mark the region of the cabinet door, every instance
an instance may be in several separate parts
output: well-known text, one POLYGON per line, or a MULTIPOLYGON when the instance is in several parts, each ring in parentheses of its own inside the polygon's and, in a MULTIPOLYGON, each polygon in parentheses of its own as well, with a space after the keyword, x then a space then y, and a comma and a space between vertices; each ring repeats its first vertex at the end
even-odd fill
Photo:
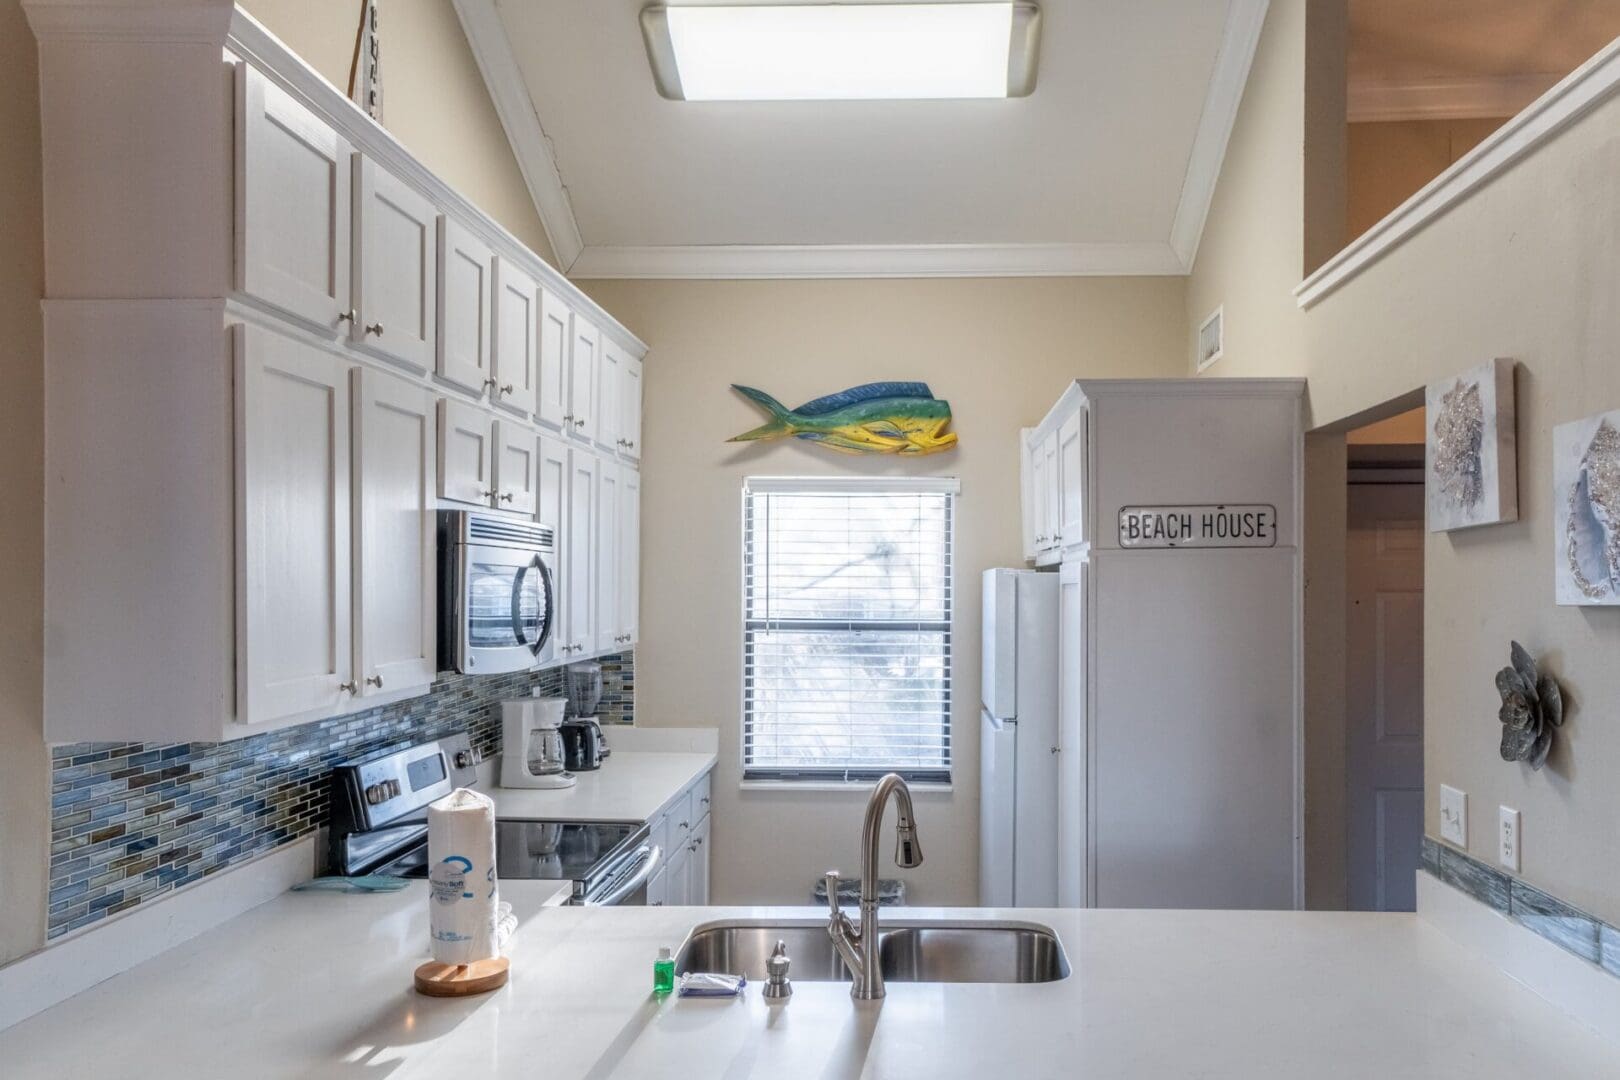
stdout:
POLYGON ((599 356, 596 395, 596 415, 591 425, 595 442, 607 453, 612 453, 619 449, 623 441, 618 429, 622 418, 619 413, 620 379, 626 357, 616 344, 606 337, 599 339, 599 356))
POLYGON ((592 587, 597 566, 593 544, 596 512, 598 459, 588 450, 576 447, 571 450, 566 534, 566 588, 562 597, 564 617, 563 655, 576 657, 595 647, 596 628, 592 587))
POLYGON ((515 422, 495 421, 493 440, 495 459, 492 485, 496 494, 492 505, 500 509, 515 511, 532 516, 538 506, 537 477, 538 443, 532 430, 515 422))
POLYGON ((1056 835, 1058 856, 1057 877, 1059 906, 1070 907, 1090 906, 1090 875, 1091 853, 1087 788, 1089 771, 1087 763, 1087 686, 1086 593, 1088 564, 1082 560, 1066 562, 1060 570, 1059 617, 1058 786, 1056 835))
POLYGON ((438 485, 441 498, 479 505, 490 506, 494 491, 492 472, 494 459, 492 418, 480 410, 464 403, 440 398, 438 432, 438 485))
POLYGON ((355 667, 361 696, 430 686, 436 671, 436 537, 434 511, 437 454, 434 398, 427 389, 364 367, 352 371, 354 476, 354 609, 355 667))
POLYGON ((683 837, 680 841, 671 840, 674 850, 669 854, 670 862, 666 871, 666 899, 669 906, 686 906, 690 904, 691 888, 691 861, 690 842, 683 837))
POLYGON ((593 650, 599 652, 613 651, 622 644, 623 632, 620 624, 620 570, 619 549, 620 539, 619 518, 621 507, 621 476, 617 463, 608 457, 599 462, 597 509, 594 552, 595 559, 593 592, 596 616, 596 632, 593 650))
POLYGON ((235 185, 236 288, 303 320, 329 334, 335 333, 350 305, 351 241, 351 148, 349 143, 248 63, 236 64, 235 185))
POLYGON ((1038 559, 1046 551, 1049 532, 1046 486, 1046 460, 1040 439, 1031 439, 1030 460, 1031 481, 1030 486, 1032 527, 1034 532, 1033 541, 1034 556, 1038 559))
POLYGON ((445 380, 481 397, 492 380, 491 288, 494 258, 488 247, 463 226, 445 216, 438 217, 437 320, 436 372, 445 380))
POLYGON ((668 869, 666 865, 653 874, 648 882, 646 900, 647 906, 665 906, 668 901, 668 869))
POLYGON ((238 327, 236 397, 238 452, 238 721, 255 725, 342 706, 352 695, 350 416, 347 364, 328 352, 257 326, 238 327))
POLYGON ((618 577, 620 638, 618 645, 620 649, 631 648, 639 639, 639 593, 640 549, 639 536, 640 514, 640 473, 636 468, 626 465, 621 467, 619 524, 620 536, 618 551, 620 569, 618 577))
POLYGON ((1027 561, 1033 561, 1037 553, 1037 501, 1036 494, 1038 487, 1035 475, 1036 450, 1032 437, 1032 428, 1023 428, 1019 434, 1020 500, 1023 557, 1027 561))
POLYGON ((620 419, 619 424, 618 449, 622 456, 638 461, 641 457, 640 445, 642 424, 643 360, 626 355, 621 363, 621 375, 618 383, 619 389, 618 411, 620 419))
POLYGON ((1060 548, 1067 550, 1080 546, 1085 538, 1083 526, 1084 456, 1086 413, 1082 410, 1077 410, 1060 424, 1058 435, 1058 495, 1059 517, 1055 535, 1060 548))
POLYGON ((354 258, 352 282, 356 313, 351 329, 352 343, 422 374, 434 366, 437 345, 437 211, 429 200, 362 154, 354 155, 354 258))
POLYGON ((571 311, 562 299, 548 290, 542 289, 540 302, 539 351, 540 360, 537 419, 548 427, 561 430, 568 410, 569 353, 572 342, 572 328, 571 311))
POLYGON ((1041 463, 1042 477, 1041 486, 1043 551, 1049 555, 1057 551, 1059 544, 1058 535, 1061 525, 1060 488, 1061 484, 1060 467, 1058 456, 1058 433, 1054 430, 1044 436, 1041 443, 1041 463))
POLYGON ((526 418, 535 413, 538 405, 540 359, 538 341, 540 299, 537 283, 512 262, 496 257, 494 369, 492 401, 513 410, 526 418))
POLYGON ((597 395, 596 372, 599 361, 600 336, 597 326, 576 313, 572 321, 573 330, 569 356, 568 409, 563 418, 565 430, 576 437, 589 441, 594 438, 596 429, 597 395))
POLYGON ((705 815, 693 831, 688 862, 687 904, 697 906, 707 906, 710 901, 710 817, 705 815))

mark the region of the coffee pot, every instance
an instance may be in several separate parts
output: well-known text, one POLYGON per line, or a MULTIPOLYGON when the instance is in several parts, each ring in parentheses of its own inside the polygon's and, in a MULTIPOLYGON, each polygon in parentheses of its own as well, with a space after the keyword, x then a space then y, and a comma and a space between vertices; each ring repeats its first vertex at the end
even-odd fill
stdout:
POLYGON ((561 727, 567 704, 567 698, 543 698, 536 696, 502 701, 503 749, 499 784, 503 787, 520 788, 564 788, 575 785, 576 777, 566 769, 566 755, 561 727))

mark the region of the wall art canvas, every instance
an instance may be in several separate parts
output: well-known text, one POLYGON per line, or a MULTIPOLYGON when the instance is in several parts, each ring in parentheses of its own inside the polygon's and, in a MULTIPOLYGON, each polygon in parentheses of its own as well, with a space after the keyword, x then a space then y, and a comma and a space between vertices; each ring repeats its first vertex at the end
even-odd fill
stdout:
POLYGON ((1513 360, 1497 359, 1426 387, 1426 489, 1428 528, 1431 533, 1518 520, 1515 422, 1513 360))
POLYGON ((945 451, 956 446, 957 434, 945 431, 952 418, 949 402, 935 398, 926 384, 915 382, 883 382, 860 385, 789 409, 765 392, 736 384, 731 387, 763 410, 769 418, 765 424, 732 438, 731 442, 765 441, 793 437, 842 453, 918 455, 945 451))
POLYGON ((1555 427, 1553 438, 1555 517, 1555 574, 1557 603, 1564 605, 1620 605, 1620 409, 1555 427))

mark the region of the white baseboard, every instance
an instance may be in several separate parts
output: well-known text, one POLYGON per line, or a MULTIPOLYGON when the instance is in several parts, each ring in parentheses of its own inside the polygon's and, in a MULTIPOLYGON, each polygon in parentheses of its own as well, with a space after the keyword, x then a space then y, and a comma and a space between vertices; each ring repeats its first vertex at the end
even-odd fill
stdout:
POLYGON ((1620 1044, 1620 980, 1424 871, 1417 874, 1417 913, 1455 942, 1483 956, 1504 973, 1602 1037, 1620 1044))
POLYGON ((315 861, 315 836, 309 836, 271 851, 247 863, 189 885, 159 899, 144 902, 119 915, 97 923, 0 968, 0 1031, 203 933, 312 878, 315 861))

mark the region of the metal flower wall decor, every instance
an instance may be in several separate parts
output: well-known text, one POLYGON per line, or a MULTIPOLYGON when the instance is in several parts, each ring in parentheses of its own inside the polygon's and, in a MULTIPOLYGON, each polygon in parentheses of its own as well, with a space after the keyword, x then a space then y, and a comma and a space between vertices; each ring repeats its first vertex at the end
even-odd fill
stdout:
POLYGON ((1504 761, 1527 761, 1533 769, 1540 770, 1546 762, 1552 745, 1554 731, 1563 724, 1563 699, 1558 683, 1550 676, 1539 672, 1536 663, 1520 643, 1514 640, 1511 644, 1511 665, 1500 670, 1494 680, 1503 700, 1498 716, 1503 726, 1499 753, 1504 761))
POLYGON ((1517 520, 1516 431, 1512 359, 1499 359, 1470 369, 1452 379, 1429 385, 1426 392, 1427 438, 1427 497, 1429 530, 1435 532, 1517 520))

